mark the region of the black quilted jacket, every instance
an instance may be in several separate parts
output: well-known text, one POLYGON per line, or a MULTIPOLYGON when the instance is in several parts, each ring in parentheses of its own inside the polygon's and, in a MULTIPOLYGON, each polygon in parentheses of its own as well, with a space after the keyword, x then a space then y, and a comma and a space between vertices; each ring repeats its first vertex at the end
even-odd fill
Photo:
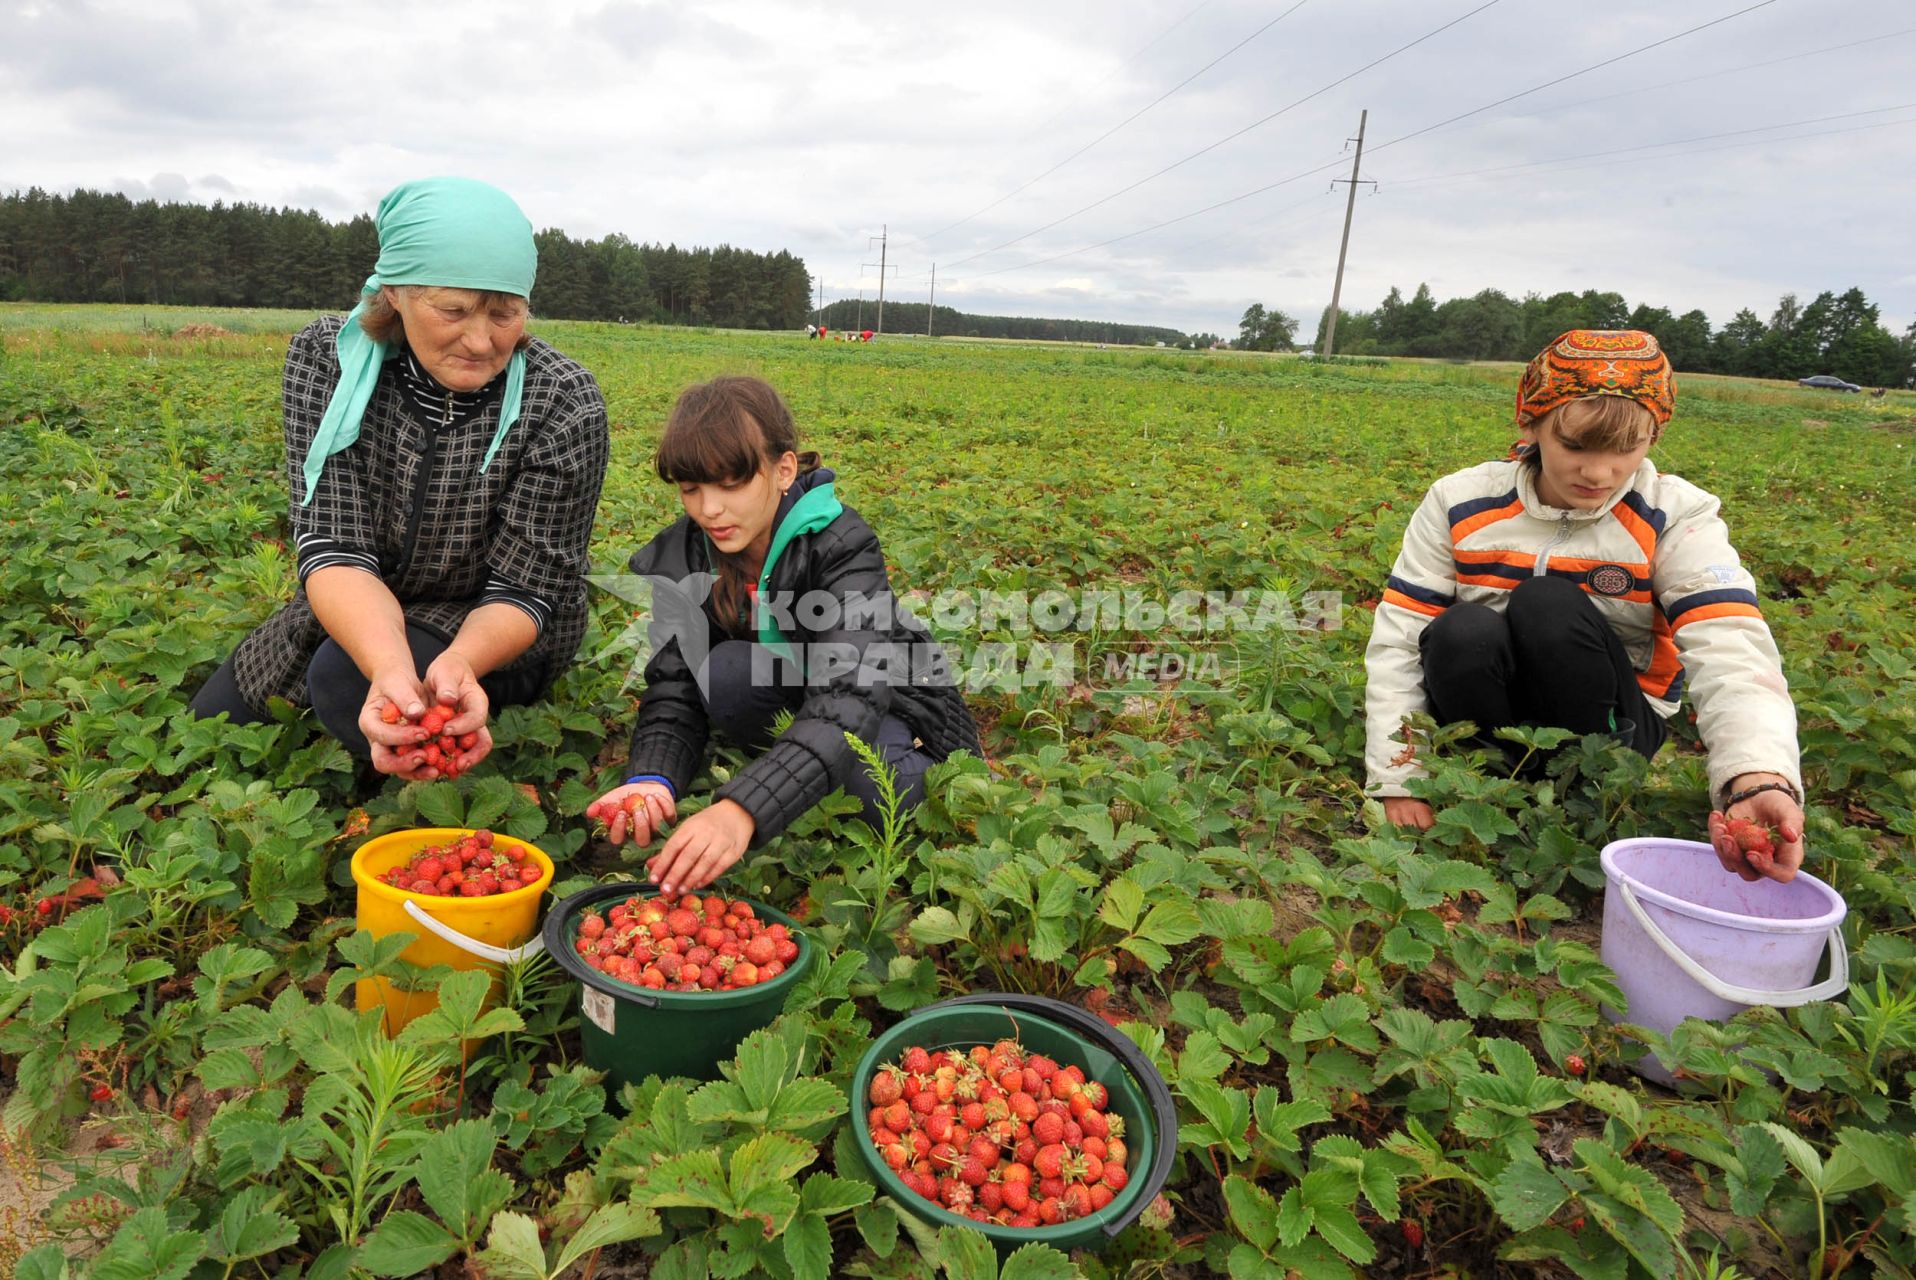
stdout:
MULTIPOLYGON (((860 680, 854 671, 810 687, 790 729, 713 795, 739 803, 755 819, 754 848, 771 839, 849 777, 858 764, 843 735, 848 731, 870 742, 887 714, 908 724, 926 751, 940 761, 961 750, 981 754, 977 726, 944 664, 942 651, 921 625, 893 607, 890 627, 851 629, 866 619, 842 617, 826 629, 808 630, 798 610, 782 633, 793 646, 842 645, 864 654, 883 641, 936 657, 935 665, 900 670, 895 682, 860 680)), ((682 796, 703 764, 709 729, 703 702, 677 637, 696 607, 712 643, 746 637, 717 618, 704 585, 712 570, 706 536, 688 516, 671 525, 630 558, 632 571, 653 579, 652 650, 630 753, 630 773, 663 775, 682 796)), ((767 599, 793 598, 817 590, 841 599, 893 600, 882 552, 873 530, 848 506, 828 527, 793 539, 774 563, 767 599)))

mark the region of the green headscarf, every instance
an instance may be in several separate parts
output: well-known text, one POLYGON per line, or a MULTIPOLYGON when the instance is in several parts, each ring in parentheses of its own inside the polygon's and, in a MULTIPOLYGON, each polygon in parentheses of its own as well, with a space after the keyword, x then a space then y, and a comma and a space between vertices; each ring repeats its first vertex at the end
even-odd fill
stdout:
MULTIPOLYGON (((326 459, 354 444, 390 344, 374 341, 358 322, 369 300, 384 285, 416 284, 500 292, 529 298, 536 272, 536 251, 531 224, 510 196, 490 184, 463 178, 433 178, 400 184, 381 201, 375 222, 381 254, 362 289, 362 298, 339 331, 337 346, 341 375, 304 462, 305 495, 300 505, 310 504, 326 459)), ((498 428, 485 454, 480 471, 487 469, 521 408, 525 368, 524 353, 515 350, 509 361, 498 428)))

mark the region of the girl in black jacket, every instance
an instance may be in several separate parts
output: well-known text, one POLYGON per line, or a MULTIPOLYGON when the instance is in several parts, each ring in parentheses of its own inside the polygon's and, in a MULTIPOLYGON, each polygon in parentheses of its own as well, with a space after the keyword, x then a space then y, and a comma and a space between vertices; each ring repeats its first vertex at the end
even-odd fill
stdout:
POLYGON ((960 750, 979 751, 977 730, 936 641, 895 601, 877 538, 862 518, 833 495, 834 472, 821 468, 816 453, 799 454, 791 412, 773 387, 753 377, 724 377, 685 390, 669 418, 654 464, 660 478, 677 486, 686 513, 631 558, 631 568, 652 584, 651 648, 626 782, 602 795, 592 808, 608 817, 611 838, 645 844, 676 818, 676 803, 701 767, 711 727, 758 757, 714 793, 712 804, 682 822, 647 865, 651 880, 668 893, 703 887, 839 786, 865 803, 867 820, 877 819, 877 786, 847 742, 847 732, 876 747, 909 804, 920 800, 927 768, 960 750), (795 719, 774 739, 773 721, 785 710, 795 719))

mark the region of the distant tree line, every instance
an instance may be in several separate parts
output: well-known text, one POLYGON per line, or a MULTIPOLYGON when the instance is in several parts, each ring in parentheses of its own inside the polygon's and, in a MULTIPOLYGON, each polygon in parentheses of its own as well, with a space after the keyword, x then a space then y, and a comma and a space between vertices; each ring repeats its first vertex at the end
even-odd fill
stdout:
MULTIPOLYGON (((61 196, 37 188, 0 197, 0 300, 316 309, 349 307, 378 256, 377 236, 369 215, 334 224, 311 211, 246 204, 199 205, 131 200, 124 195, 84 190, 61 196)), ((575 240, 559 229, 538 231, 539 271, 533 298, 534 313, 551 318, 694 324, 743 328, 803 328, 810 303, 810 278, 803 261, 788 252, 762 253, 725 246, 693 249, 638 243, 616 234, 600 240, 575 240)))
MULTIPOLYGON (((1335 343, 1337 354, 1416 356, 1459 359, 1526 360, 1558 334, 1572 328, 1634 328, 1654 333, 1678 370, 1783 379, 1828 373, 1865 386, 1916 386, 1916 323, 1900 337, 1882 327, 1879 309, 1856 287, 1839 294, 1826 290, 1804 305, 1795 294, 1785 294, 1767 321, 1746 307, 1718 330, 1701 309, 1674 315, 1667 308, 1628 304, 1620 293, 1591 290, 1512 298, 1494 289, 1438 303, 1424 284, 1407 301, 1395 287, 1373 311, 1339 310, 1335 343)), ((1328 307, 1317 328, 1317 349, 1322 350, 1328 307)))
MULTIPOLYGON (((1015 339, 1028 339, 1152 346, 1161 341, 1168 346, 1192 345, 1196 340, 1172 328, 1115 322, 976 315, 939 305, 931 317, 933 335, 1015 339)), ((832 331, 854 331, 877 328, 877 299, 839 300, 823 307, 823 323, 832 331)), ((885 332, 926 334, 927 304, 887 300, 884 309, 885 332)))

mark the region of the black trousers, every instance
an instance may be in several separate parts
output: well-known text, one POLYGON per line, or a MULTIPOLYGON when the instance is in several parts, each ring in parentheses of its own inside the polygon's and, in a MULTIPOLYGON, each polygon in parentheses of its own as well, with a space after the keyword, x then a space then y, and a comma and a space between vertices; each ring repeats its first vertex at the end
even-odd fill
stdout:
MULTIPOLYGON (((697 681, 710 724, 750 753, 761 751, 771 745, 774 720, 784 711, 796 712, 803 703, 808 690, 793 665, 748 640, 727 640, 712 647, 697 681)), ((897 788, 907 809, 922 800, 925 773, 936 760, 919 745, 908 723, 890 714, 883 719, 872 744, 886 765, 895 771, 897 788)), ((862 761, 848 755, 849 770, 837 780, 847 794, 863 802, 865 819, 875 826, 881 821, 877 785, 862 761)))
POLYGON ((1508 726, 1558 727, 1582 734, 1611 733, 1647 758, 1653 756, 1667 738, 1667 728, 1640 688, 1633 665, 1614 631, 1579 587, 1564 579, 1534 576, 1513 589, 1505 612, 1470 603, 1452 605, 1425 627, 1419 642, 1426 689, 1433 717, 1442 724, 1469 719, 1485 732, 1508 726))
MULTIPOLYGON (((370 759, 370 745, 358 726, 358 718, 370 690, 370 683, 347 652, 330 638, 323 642, 308 665, 306 679, 309 701, 322 726, 358 759, 370 759)), ((229 657, 193 698, 190 709, 197 717, 209 718, 225 712, 234 724, 260 723, 265 717, 244 700, 233 674, 233 657, 229 657)), ((535 673, 506 669, 488 674, 480 680, 494 710, 536 701, 544 692, 535 673)), ((417 675, 422 679, 428 668, 450 645, 450 638, 409 621, 406 632, 417 675)))

